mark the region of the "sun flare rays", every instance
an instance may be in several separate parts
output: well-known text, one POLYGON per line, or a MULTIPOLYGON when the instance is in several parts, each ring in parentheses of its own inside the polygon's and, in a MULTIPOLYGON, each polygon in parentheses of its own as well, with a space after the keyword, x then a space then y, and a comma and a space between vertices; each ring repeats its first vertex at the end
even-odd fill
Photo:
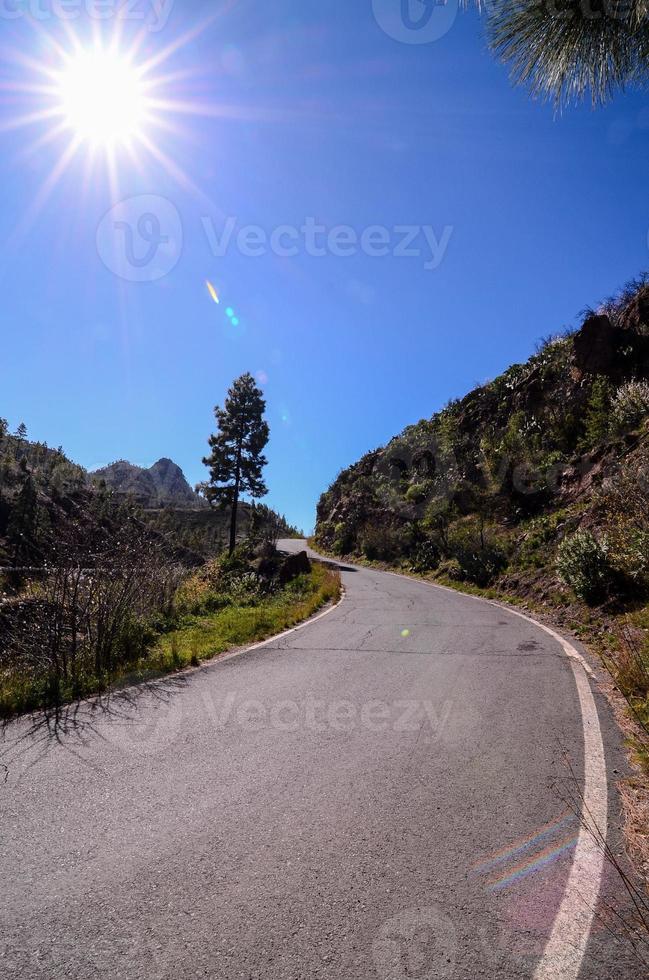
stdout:
POLYGON ((67 24, 61 37, 53 37, 43 28, 38 30, 34 53, 15 50, 3 52, 13 69, 0 80, 0 100, 5 106, 0 133, 26 132, 24 141, 15 140, 14 149, 19 159, 30 159, 45 152, 57 154, 49 161, 48 170, 23 222, 31 225, 60 180, 82 158, 80 185, 85 190, 97 168, 102 168, 111 193, 118 193, 119 171, 126 167, 142 174, 148 164, 162 169, 170 178, 187 188, 195 186, 177 159, 177 145, 184 133, 178 117, 212 116, 213 105, 183 96, 184 86, 197 70, 168 63, 211 22, 211 18, 156 51, 147 50, 146 35, 142 30, 127 42, 119 25, 103 31, 94 30, 82 37, 67 24), (37 58, 39 48, 46 56, 37 58))

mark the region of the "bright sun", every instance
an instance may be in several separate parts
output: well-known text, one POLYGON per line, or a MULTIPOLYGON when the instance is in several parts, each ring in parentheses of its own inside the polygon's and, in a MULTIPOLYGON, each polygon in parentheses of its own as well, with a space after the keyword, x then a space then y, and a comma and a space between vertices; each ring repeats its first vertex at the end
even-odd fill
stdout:
POLYGON ((91 51, 77 52, 67 60, 57 78, 57 95, 66 126, 78 137, 96 146, 112 147, 141 135, 146 116, 146 104, 141 76, 136 67, 124 55, 95 49, 91 51))
POLYGON ((143 30, 127 40, 121 28, 94 31, 82 37, 66 26, 64 42, 44 27, 37 27, 45 56, 39 59, 18 49, 11 57, 9 79, 0 78, 0 102, 8 90, 22 107, 0 122, 0 131, 40 126, 40 133, 23 148, 25 158, 41 153, 50 144, 56 144, 58 156, 53 158, 20 226, 29 227, 73 163, 81 157, 82 181, 78 189, 82 195, 90 191, 97 166, 103 169, 114 199, 120 200, 120 172, 126 166, 144 175, 151 161, 182 186, 196 193, 201 193, 165 144, 187 137, 187 128, 179 124, 179 118, 230 116, 231 107, 220 107, 215 101, 194 100, 188 87, 196 69, 162 69, 169 60, 207 27, 212 17, 161 47, 152 46, 143 30))

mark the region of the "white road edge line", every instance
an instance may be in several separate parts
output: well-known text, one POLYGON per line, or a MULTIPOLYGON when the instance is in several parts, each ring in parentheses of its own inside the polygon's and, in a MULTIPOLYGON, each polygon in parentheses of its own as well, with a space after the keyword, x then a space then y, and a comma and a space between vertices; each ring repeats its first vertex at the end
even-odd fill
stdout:
POLYGON ((430 587, 492 605, 527 621, 550 635, 561 647, 570 660, 579 698, 584 739, 584 785, 582 798, 581 825, 566 888, 543 954, 532 980, 577 980, 586 951, 597 907, 605 860, 604 848, 601 842, 607 839, 608 815, 608 783, 602 734, 597 709, 589 681, 596 676, 587 661, 571 643, 553 629, 503 603, 462 592, 421 579, 413 579, 395 572, 387 573, 419 582, 430 587))
POLYGON ((510 609, 501 603, 484 600, 521 618, 542 629, 558 642, 570 660, 580 703, 584 741, 584 785, 582 798, 581 825, 566 888, 541 960, 534 974, 534 980, 577 980, 586 950, 596 912, 605 860, 604 842, 607 838, 608 816, 608 784, 604 748, 598 713, 589 681, 595 675, 585 659, 568 640, 551 628, 516 610, 510 609))

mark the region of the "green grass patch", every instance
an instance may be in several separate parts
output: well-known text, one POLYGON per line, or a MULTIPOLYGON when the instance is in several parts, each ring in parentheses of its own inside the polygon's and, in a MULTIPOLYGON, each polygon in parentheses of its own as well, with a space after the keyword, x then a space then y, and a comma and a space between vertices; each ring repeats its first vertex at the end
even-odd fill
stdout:
POLYGON ((260 641, 294 626, 310 617, 326 604, 340 598, 340 574, 314 562, 311 574, 299 577, 274 596, 259 599, 251 603, 229 606, 209 614, 184 616, 176 629, 162 637, 147 659, 147 664, 155 669, 170 671, 196 664, 231 649, 260 641))
POLYGON ((7 669, 0 674, 0 717, 5 719, 24 713, 63 704, 180 670, 199 663, 226 651, 260 641, 288 629, 309 618, 325 605, 338 600, 341 593, 340 574, 314 562, 310 574, 300 576, 276 593, 267 596, 243 597, 240 602, 230 599, 227 605, 212 611, 181 615, 173 626, 155 636, 146 656, 122 666, 113 673, 99 677, 91 673, 80 673, 72 684, 53 680, 48 674, 18 672, 7 669))

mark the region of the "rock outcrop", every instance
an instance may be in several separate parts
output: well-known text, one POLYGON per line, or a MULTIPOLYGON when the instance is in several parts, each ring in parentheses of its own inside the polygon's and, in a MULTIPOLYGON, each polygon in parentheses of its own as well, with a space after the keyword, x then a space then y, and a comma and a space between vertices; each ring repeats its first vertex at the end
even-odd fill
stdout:
POLYGON ((205 502, 191 488, 180 467, 168 458, 162 458, 147 469, 136 466, 124 460, 118 461, 94 472, 92 476, 97 481, 103 481, 110 489, 132 496, 143 508, 152 509, 169 506, 196 509, 206 506, 205 502))

